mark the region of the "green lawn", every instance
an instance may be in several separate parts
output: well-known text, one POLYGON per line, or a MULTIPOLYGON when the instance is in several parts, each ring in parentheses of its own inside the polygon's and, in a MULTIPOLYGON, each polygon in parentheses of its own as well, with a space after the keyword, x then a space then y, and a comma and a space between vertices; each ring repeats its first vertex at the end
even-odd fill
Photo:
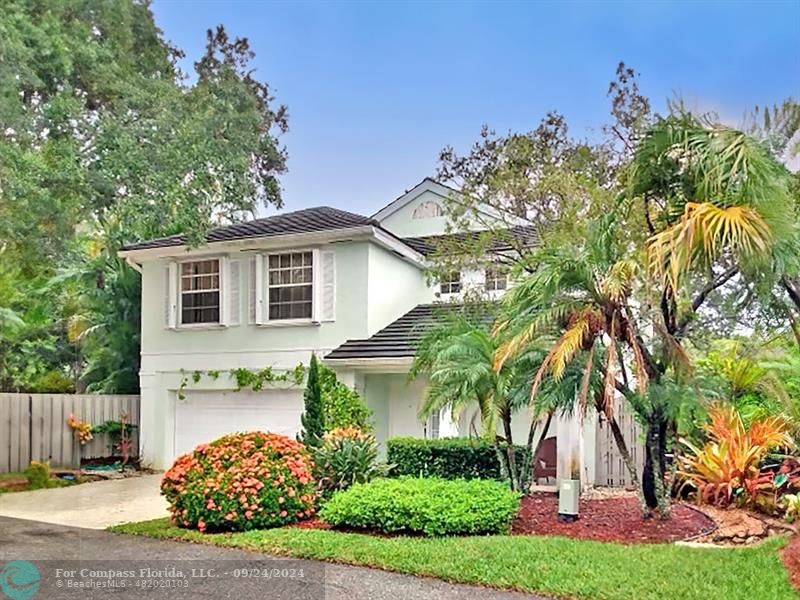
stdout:
MULTIPOLYGON (((11 472, 7 473, 0 473, 0 494, 24 491, 29 491, 27 486, 20 488, 9 488, 3 486, 3 482, 18 480, 26 481, 27 480, 25 472, 11 472)), ((48 487, 64 487, 75 484, 76 482, 59 479, 55 478, 51 478, 48 483, 48 487)))
POLYGON ((605 599, 667 599, 783 600, 796 598, 778 554, 786 540, 772 540, 756 548, 716 549, 689 548, 671 545, 624 545, 539 536, 504 536, 429 538, 383 538, 359 534, 291 528, 264 530, 233 534, 206 534, 172 527, 167 518, 112 527, 115 532, 241 548, 273 554, 371 566, 399 572, 437 577, 451 581, 486 585, 558 596, 605 599))

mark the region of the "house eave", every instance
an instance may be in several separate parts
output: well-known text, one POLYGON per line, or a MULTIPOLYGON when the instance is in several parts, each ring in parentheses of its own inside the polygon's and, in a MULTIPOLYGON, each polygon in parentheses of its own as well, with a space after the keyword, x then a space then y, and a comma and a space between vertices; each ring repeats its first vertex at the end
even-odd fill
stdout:
POLYGON ((331 359, 323 358, 322 362, 334 368, 345 368, 368 372, 397 373, 407 373, 413 362, 413 357, 371 357, 369 358, 351 358, 331 359))
POLYGON ((211 242, 199 247, 191 247, 184 244, 152 248, 125 250, 118 251, 118 255, 127 260, 139 263, 143 261, 164 258, 171 259, 192 256, 217 255, 221 253, 250 252, 262 250, 284 249, 355 240, 371 240, 409 262, 421 268, 425 267, 425 257, 405 244, 399 239, 382 229, 371 225, 350 228, 304 233, 295 233, 280 235, 252 237, 226 241, 211 242))

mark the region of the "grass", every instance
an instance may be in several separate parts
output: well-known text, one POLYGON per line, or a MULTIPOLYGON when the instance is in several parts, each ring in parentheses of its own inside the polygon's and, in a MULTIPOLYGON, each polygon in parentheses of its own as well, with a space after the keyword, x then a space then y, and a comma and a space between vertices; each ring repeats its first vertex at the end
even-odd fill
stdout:
POLYGON ((370 566, 398 572, 435 577, 452 581, 576 598, 641 600, 700 599, 784 600, 796 597, 778 553, 786 540, 774 539, 753 548, 690 548, 672 545, 625 545, 541 536, 503 536, 420 538, 405 537, 385 538, 352 533, 294 528, 283 528, 231 534, 204 534, 171 526, 167 518, 112 527, 113 532, 231 547, 279 555, 370 566))
MULTIPOLYGON (((25 472, 10 472, 6 473, 0 473, 0 494, 26 491, 30 491, 32 489, 26 484, 23 486, 11 488, 3 486, 3 482, 9 482, 18 480, 27 481, 27 478, 25 472)), ((48 480, 48 488, 60 487, 64 487, 78 483, 78 482, 59 479, 57 478, 52 478, 48 480)))

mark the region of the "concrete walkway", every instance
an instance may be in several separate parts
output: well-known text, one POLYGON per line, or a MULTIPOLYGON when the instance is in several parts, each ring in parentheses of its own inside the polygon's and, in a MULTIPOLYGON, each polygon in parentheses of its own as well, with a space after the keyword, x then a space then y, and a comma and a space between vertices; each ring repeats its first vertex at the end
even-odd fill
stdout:
POLYGON ((34 598, 71 599, 100 599, 112 597, 118 600, 153 598, 176 600, 217 599, 248 600, 382 600, 545 600, 537 596, 464 585, 454 585, 440 580, 397 574, 366 568, 295 559, 283 559, 258 553, 193 544, 157 540, 0 517, 0 565, 12 561, 30 561, 18 566, 29 581, 39 581, 40 588, 34 598))
POLYGON ((167 516, 167 503, 159 493, 160 475, 145 475, 138 477, 94 482, 67 487, 0 494, 0 516, 92 529, 104 529, 112 525, 151 519, 167 516))

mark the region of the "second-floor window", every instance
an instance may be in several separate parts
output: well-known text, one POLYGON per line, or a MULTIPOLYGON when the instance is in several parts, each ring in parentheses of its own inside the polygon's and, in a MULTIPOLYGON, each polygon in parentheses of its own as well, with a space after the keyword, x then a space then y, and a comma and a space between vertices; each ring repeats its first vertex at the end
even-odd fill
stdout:
POLYGON ((269 320, 311 319, 313 308, 313 255, 311 251, 268 255, 268 316, 269 320))
POLYGON ((211 324, 220 322, 220 261, 215 259, 195 261, 180 263, 180 323, 185 325, 200 324, 211 324))
POLYGON ((507 271, 502 265, 491 265, 485 269, 485 290, 490 291, 499 291, 507 289, 507 271))
POLYGON ((460 293, 462 288, 460 271, 452 271, 443 275, 440 282, 440 294, 453 294, 460 293))

